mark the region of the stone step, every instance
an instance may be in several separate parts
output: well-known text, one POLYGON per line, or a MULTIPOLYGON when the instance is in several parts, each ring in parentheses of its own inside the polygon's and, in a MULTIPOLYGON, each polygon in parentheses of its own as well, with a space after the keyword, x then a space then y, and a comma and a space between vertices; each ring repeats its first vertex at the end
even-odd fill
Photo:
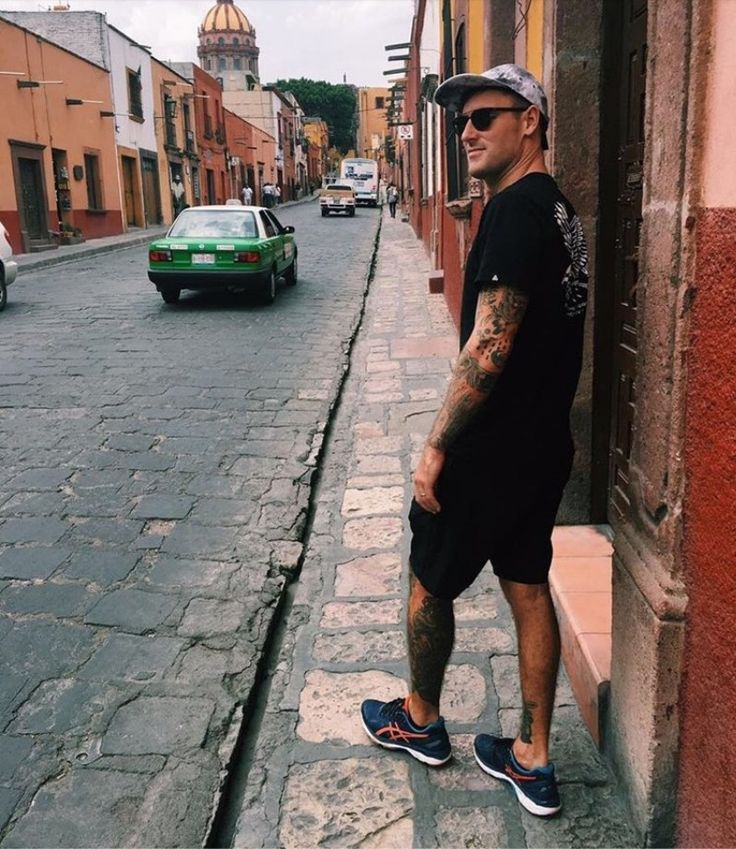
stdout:
POLYGON ((603 738, 603 724, 607 709, 611 662, 612 579, 612 547, 608 528, 593 526, 558 526, 553 533, 554 558, 550 576, 550 585, 559 621, 562 646, 562 658, 581 713, 592 737, 600 748, 603 738))

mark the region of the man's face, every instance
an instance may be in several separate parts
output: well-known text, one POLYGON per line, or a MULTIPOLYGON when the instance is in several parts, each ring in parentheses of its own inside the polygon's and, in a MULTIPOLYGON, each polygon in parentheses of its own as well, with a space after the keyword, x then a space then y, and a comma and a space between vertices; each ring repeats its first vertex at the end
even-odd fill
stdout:
MULTIPOLYGON (((469 120, 461 136, 468 161, 469 175, 480 179, 494 178, 500 175, 510 167, 519 156, 524 135, 522 119, 524 112, 500 112, 495 116, 486 130, 477 130, 469 120)), ((498 89, 486 89, 470 96, 464 104, 461 113, 467 116, 476 109, 498 107, 502 108, 515 107, 519 104, 512 96, 498 89)))

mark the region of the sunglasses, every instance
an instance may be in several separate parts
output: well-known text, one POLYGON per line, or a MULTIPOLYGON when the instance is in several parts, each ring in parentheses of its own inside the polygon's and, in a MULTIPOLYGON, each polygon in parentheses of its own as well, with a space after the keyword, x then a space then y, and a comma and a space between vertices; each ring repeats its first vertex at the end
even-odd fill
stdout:
POLYGON ((487 107, 476 109, 468 114, 458 114, 452 120, 453 126, 457 135, 462 135, 467 125, 469 120, 477 131, 483 131, 488 130, 491 125, 501 112, 524 112, 530 107, 528 107, 487 107))

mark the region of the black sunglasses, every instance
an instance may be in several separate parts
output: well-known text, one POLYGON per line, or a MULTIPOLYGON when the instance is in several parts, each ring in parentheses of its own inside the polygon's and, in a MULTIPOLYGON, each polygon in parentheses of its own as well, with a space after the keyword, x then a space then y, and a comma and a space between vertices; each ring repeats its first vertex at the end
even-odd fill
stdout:
POLYGON ((476 109, 468 114, 458 114, 452 120, 453 126, 457 135, 462 135, 467 125, 469 120, 477 131, 484 131, 488 129, 499 113, 506 112, 525 112, 530 107, 526 107, 487 107, 476 109))

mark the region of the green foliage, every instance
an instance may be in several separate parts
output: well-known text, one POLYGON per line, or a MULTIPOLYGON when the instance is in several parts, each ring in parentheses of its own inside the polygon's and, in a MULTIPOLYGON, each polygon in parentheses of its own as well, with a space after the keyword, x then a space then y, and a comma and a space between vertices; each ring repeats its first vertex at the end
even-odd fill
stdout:
POLYGON ((328 125, 330 136, 330 143, 340 150, 343 155, 355 145, 357 106, 357 94, 354 87, 346 84, 335 84, 303 78, 295 79, 278 79, 274 85, 282 91, 292 91, 307 116, 322 118, 328 125))

